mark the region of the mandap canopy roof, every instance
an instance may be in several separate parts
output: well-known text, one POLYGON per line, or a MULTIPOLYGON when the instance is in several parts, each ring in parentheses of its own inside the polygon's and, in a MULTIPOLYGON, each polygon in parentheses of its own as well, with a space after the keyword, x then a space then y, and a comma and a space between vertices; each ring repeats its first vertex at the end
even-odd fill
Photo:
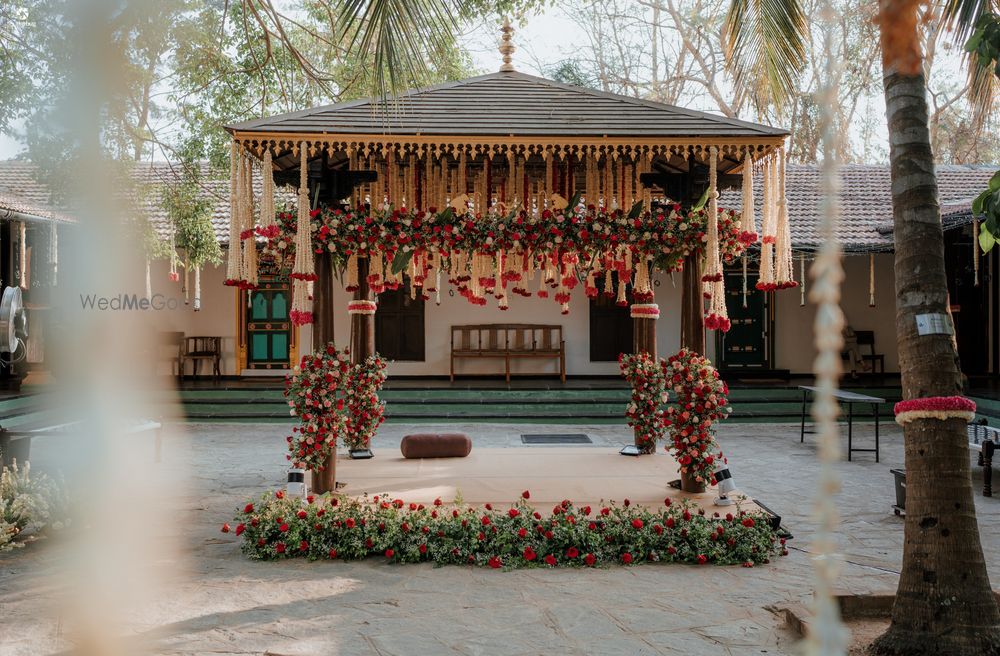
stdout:
POLYGON ((576 87, 517 72, 500 72, 410 91, 388 106, 367 99, 320 107, 226 126, 229 132, 258 156, 265 145, 271 147, 276 169, 296 169, 295 145, 306 140, 312 149, 325 148, 333 160, 355 151, 384 153, 389 146, 403 147, 403 152, 459 153, 506 154, 510 148, 523 155, 554 153, 561 157, 587 153, 655 157, 654 167, 667 172, 687 171, 689 154, 706 160, 708 147, 715 144, 720 150, 719 173, 725 173, 742 167, 745 151, 757 159, 783 144, 787 130, 610 93, 576 87))
MULTIPOLYGON (((782 129, 569 85, 512 71, 501 72, 407 92, 390 105, 363 99, 226 126, 233 137, 231 244, 242 244, 230 257, 228 283, 249 286, 256 284, 256 235, 269 238, 269 249, 294 242, 292 277, 302 283, 314 279, 310 253, 328 251, 341 258, 351 279, 359 255, 370 260, 373 273, 367 276, 375 293, 409 276, 413 287, 444 272, 463 295, 481 306, 491 294, 506 308, 506 287, 539 270, 566 312, 569 292, 579 280, 591 295, 601 283, 624 304, 628 285, 633 306, 651 304, 650 271, 655 268, 675 268, 681 258, 695 251, 704 254, 709 317, 725 317, 721 260, 738 253, 756 238, 749 172, 759 167, 764 174, 765 210, 762 279, 768 284, 790 281, 790 243, 783 229, 783 157, 778 156, 788 132, 782 129), (739 175, 743 176, 746 216, 719 215, 717 190, 740 183, 739 175), (297 219, 288 213, 275 220, 272 181, 299 186, 297 219), (707 190, 707 208, 696 216, 672 201, 691 203, 707 190), (259 202, 252 196, 254 169, 268 170, 259 202), (353 207, 344 215, 309 209, 316 205, 353 207)), ((307 287, 299 284, 293 303, 296 317, 309 322, 307 287)), ((515 285, 513 293, 530 293, 515 285)))

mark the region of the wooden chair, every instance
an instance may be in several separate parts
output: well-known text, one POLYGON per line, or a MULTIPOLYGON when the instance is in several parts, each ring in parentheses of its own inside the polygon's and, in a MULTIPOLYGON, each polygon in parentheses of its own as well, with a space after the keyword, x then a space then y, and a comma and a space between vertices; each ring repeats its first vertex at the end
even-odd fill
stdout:
POLYGON ((863 346, 867 346, 869 351, 867 354, 861 352, 861 357, 863 361, 871 362, 873 373, 885 373, 884 358, 884 354, 875 353, 875 340, 874 331, 860 331, 855 331, 859 352, 863 346))
POLYGON ((158 373, 159 365, 164 362, 170 363, 170 375, 182 376, 183 370, 181 363, 181 359, 184 343, 184 332, 172 331, 170 332, 159 332, 157 336, 157 340, 154 346, 154 356, 152 365, 154 368, 154 375, 158 373))
POLYGON ((201 360, 211 360, 213 365, 213 376, 217 381, 221 376, 221 336, 189 336, 184 338, 184 345, 180 360, 180 377, 183 381, 185 365, 188 360, 192 361, 192 376, 197 377, 201 360))

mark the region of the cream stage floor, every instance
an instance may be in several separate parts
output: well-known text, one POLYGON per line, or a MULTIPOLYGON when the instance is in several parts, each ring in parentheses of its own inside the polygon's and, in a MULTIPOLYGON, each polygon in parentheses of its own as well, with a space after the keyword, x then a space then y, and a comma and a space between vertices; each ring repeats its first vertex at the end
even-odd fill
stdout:
MULTIPOLYGON (((679 478, 677 462, 665 452, 637 457, 620 456, 616 448, 592 447, 527 447, 523 448, 474 448, 467 458, 406 460, 399 454, 384 449, 376 452, 376 457, 369 460, 338 459, 337 479, 347 484, 338 492, 356 497, 386 493, 407 502, 428 503, 438 498, 451 503, 459 491, 466 503, 480 505, 488 502, 501 507, 511 504, 520 499, 522 491, 530 490, 530 504, 542 509, 568 499, 579 505, 594 505, 613 500, 620 504, 627 498, 632 502, 652 507, 662 507, 667 496, 676 501, 687 499, 709 511, 729 512, 734 506, 723 508, 712 505, 717 495, 714 486, 702 494, 687 494, 670 487, 668 483, 679 478)), ((742 510, 753 511, 760 510, 748 496, 738 492, 732 495, 742 510)))

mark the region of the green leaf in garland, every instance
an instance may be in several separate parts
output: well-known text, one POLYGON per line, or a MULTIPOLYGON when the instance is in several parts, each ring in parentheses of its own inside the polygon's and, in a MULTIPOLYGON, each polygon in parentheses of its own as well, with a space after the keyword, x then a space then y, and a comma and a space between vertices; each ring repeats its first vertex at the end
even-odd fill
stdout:
POLYGON ((572 197, 569 202, 565 209, 565 213, 567 217, 571 216, 577 206, 579 205, 581 197, 581 192, 577 191, 572 197))
POLYGON ((629 212, 627 216, 628 219, 634 219, 638 217, 642 211, 643 205, 642 201, 637 201, 632 207, 629 212))
POLYGON ((405 251, 401 249, 394 258, 391 267, 392 274, 397 274, 403 271, 408 265, 413 256, 414 251, 405 251))
POLYGON ((454 213, 452 207, 446 207, 443 211, 439 213, 438 217, 441 222, 445 223, 449 222, 452 218, 454 213))
POLYGON ((702 195, 692 209, 695 210, 700 210, 705 207, 707 202, 709 193, 709 189, 706 189, 702 195))
POLYGON ((996 237, 988 231, 984 229, 985 230, 980 230, 979 237, 979 245, 984 253, 988 252, 992 249, 996 242, 996 237))

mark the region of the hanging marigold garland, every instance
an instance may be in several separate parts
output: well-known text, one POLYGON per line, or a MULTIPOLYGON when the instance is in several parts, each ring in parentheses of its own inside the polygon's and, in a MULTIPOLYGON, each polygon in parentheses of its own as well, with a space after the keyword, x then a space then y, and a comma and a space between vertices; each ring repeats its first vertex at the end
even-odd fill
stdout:
POLYGON ((293 286, 293 299, 290 317, 295 326, 313 323, 313 316, 309 294, 309 282, 315 280, 313 256, 314 251, 311 224, 311 215, 308 191, 308 145, 302 141, 299 145, 300 155, 300 181, 297 208, 297 221, 295 237, 295 263, 291 275, 293 286))

